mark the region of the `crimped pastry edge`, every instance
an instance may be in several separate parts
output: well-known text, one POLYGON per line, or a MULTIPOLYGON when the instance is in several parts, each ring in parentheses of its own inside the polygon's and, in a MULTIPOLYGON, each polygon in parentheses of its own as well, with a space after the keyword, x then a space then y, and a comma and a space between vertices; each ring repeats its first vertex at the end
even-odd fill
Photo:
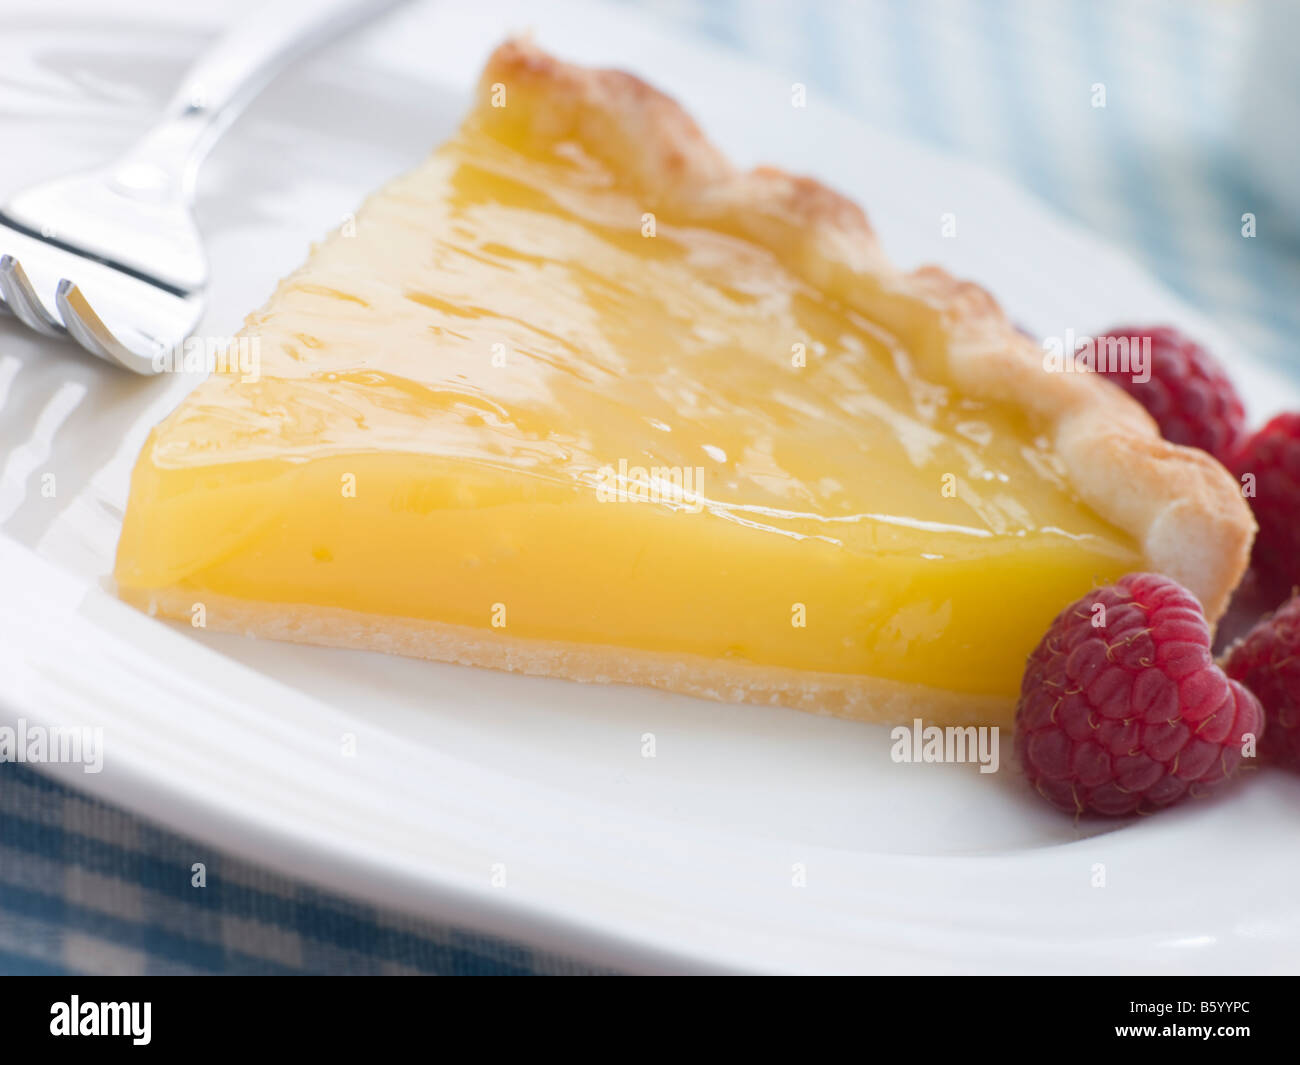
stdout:
POLYGON ((816 180, 763 166, 747 173, 735 170, 676 102, 630 73, 573 66, 549 55, 524 38, 501 44, 489 59, 479 86, 479 106, 470 119, 491 126, 503 123, 543 144, 576 138, 624 175, 653 208, 695 222, 723 221, 776 254, 810 281, 888 327, 901 306, 930 308, 936 329, 910 337, 915 351, 939 366, 957 388, 975 398, 1012 404, 1031 413, 1046 429, 1080 498, 1106 520, 1133 536, 1151 569, 1176 579, 1197 596, 1213 624, 1223 613, 1247 566, 1256 523, 1235 479, 1208 453, 1166 442, 1145 410, 1122 390, 1094 374, 1047 372, 1040 347, 1014 327, 990 293, 931 264, 908 274, 891 266, 860 207, 816 180), (493 109, 489 100, 494 86, 505 86, 507 107, 493 109))

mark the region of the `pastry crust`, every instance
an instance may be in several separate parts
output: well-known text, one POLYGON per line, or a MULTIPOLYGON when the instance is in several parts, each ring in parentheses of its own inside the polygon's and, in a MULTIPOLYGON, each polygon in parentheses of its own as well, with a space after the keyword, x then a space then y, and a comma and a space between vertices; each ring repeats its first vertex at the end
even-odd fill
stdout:
POLYGON ((1208 453, 1167 443, 1146 411, 1124 391, 1092 373, 1046 371, 1041 348, 1012 325, 989 292, 931 265, 905 273, 890 265, 859 206, 815 180, 763 166, 747 173, 736 171, 673 100, 626 72, 581 68, 557 60, 526 40, 512 40, 498 48, 487 63, 479 89, 479 108, 469 120, 489 128, 501 124, 540 147, 575 138, 627 180, 655 211, 700 224, 721 223, 774 252, 808 281, 903 336, 920 363, 972 397, 1011 404, 1034 415, 1051 439, 1080 498, 1102 517, 1135 538, 1150 568, 1178 580, 1199 598, 1212 624, 1221 616, 1247 565, 1256 523, 1233 477, 1208 453), (489 104, 494 85, 506 88, 506 107, 489 104), (917 307, 929 311, 916 326, 917 307))
MULTIPOLYGON (((503 632, 413 618, 381 617, 347 609, 303 604, 261 603, 203 592, 205 628, 249 636, 314 645, 365 650, 588 683, 639 685, 717 701, 779 706, 864 722, 897 723, 919 719, 936 726, 1011 725, 1016 701, 1003 696, 963 693, 864 675, 829 673, 627 648, 516 638, 503 632)), ((178 618, 190 616, 197 595, 178 589, 151 592, 124 592, 123 598, 146 613, 178 618)))

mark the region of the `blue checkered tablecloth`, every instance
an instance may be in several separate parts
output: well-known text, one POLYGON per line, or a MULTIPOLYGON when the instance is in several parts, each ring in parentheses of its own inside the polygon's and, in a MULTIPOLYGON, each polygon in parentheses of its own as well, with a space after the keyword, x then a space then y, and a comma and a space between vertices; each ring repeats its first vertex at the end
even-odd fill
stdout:
MULTIPOLYGON (((1267 360, 1295 370, 1292 340, 1300 326, 1300 252, 1278 226, 1263 224, 1247 251, 1234 222, 1248 209, 1270 219, 1233 155, 1237 92, 1254 5, 1224 0, 1004 0, 610 0, 631 8, 652 8, 678 27, 797 75, 871 123, 953 150, 997 168, 1064 213, 1121 247, 1267 360), (1063 83, 1105 83, 1113 120, 1081 130, 1078 104, 1053 89, 1063 83)), ((575 973, 588 967, 465 930, 437 926, 319 891, 211 850, 59 786, 26 767, 0 764, 0 973, 575 973), (197 852, 208 864, 208 891, 192 891, 188 871, 197 852)))

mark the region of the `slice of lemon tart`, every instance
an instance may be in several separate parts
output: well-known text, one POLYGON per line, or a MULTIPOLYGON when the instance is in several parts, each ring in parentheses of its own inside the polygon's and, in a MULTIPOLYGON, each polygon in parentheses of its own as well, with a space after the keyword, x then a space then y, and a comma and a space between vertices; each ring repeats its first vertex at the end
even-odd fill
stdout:
POLYGON ((1218 617, 1244 568, 1254 524, 1233 480, 1209 455, 1164 443, 1138 404, 1094 375, 1047 371, 1039 347, 1015 330, 986 292, 932 267, 904 274, 888 264, 859 208, 817 182, 771 169, 735 172, 675 103, 626 73, 576 68, 516 40, 492 55, 464 127, 420 167, 379 191, 247 320, 242 336, 258 338, 258 374, 215 373, 150 435, 134 473, 115 574, 121 596, 147 610, 220 629, 581 680, 643 684, 717 699, 769 703, 878 721, 1007 722, 1027 654, 1062 605, 1124 572, 1149 568, 1179 579, 1218 617))

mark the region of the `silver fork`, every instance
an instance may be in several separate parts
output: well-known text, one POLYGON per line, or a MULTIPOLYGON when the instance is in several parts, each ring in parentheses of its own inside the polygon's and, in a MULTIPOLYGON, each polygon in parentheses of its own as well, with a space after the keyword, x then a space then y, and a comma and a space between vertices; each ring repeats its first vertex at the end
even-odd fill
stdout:
POLYGON ((192 208, 197 169, 213 144, 242 108, 276 75, 306 52, 406 0, 278 0, 267 9, 250 15, 242 26, 224 35, 187 74, 158 124, 117 160, 102 168, 23 190, 0 208, 0 306, 41 335, 71 337, 97 357, 143 375, 164 369, 162 354, 179 346, 193 331, 205 310, 208 267, 192 208))

